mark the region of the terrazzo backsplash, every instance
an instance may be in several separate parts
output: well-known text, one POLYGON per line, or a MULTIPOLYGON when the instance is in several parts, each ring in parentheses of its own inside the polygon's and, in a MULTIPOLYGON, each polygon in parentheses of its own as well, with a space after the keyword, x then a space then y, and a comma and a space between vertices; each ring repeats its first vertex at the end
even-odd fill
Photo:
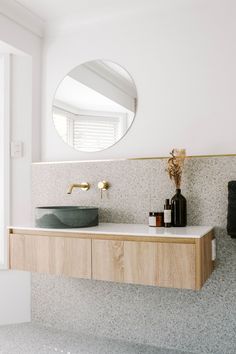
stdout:
MULTIPOLYGON (((188 225, 214 225, 217 242, 217 256, 216 269, 201 291, 180 290, 138 285, 131 285, 60 277, 41 274, 32 274, 32 318, 33 322, 64 330, 129 341, 190 352, 203 353, 232 354, 236 352, 236 240, 232 240, 226 233, 227 195, 227 184, 229 180, 236 180, 236 157, 221 157, 217 158, 199 158, 187 159, 185 166, 182 191, 188 202, 188 225)), ((32 169, 32 181, 33 211, 35 206, 64 205, 87 205, 98 206, 100 211, 100 221, 122 223, 147 223, 149 210, 161 211, 166 198, 172 197, 175 190, 166 173, 166 160, 151 159, 147 160, 138 160, 42 164, 33 164, 32 169), (66 194, 69 183, 89 182, 92 188, 86 192, 75 189, 71 195, 66 194), (112 187, 101 196, 96 183, 106 179, 112 187)))

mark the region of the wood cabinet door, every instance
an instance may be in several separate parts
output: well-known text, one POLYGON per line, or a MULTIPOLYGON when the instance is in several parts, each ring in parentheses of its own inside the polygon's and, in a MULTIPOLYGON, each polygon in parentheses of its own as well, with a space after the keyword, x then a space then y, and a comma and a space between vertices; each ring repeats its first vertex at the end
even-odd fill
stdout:
POLYGON ((124 241, 104 240, 92 240, 92 278, 98 280, 121 282, 125 281, 124 280, 124 241))
POLYGON ((91 240, 65 237, 56 237, 21 235, 13 234, 15 235, 10 235, 10 268, 13 269, 23 270, 33 272, 40 272, 74 277, 91 279, 91 240))
POLYGON ((163 287, 186 288, 195 289, 195 244, 162 243, 150 242, 125 241, 103 240, 92 240, 92 278, 100 280, 150 285, 158 285, 163 287))
POLYGON ((171 243, 158 243, 157 263, 158 275, 158 285, 162 287, 184 288, 191 289, 195 289, 196 269, 195 244, 171 243))
POLYGON ((124 244, 124 281, 127 283, 132 283, 148 285, 158 285, 158 259, 157 261, 158 253, 157 255, 158 244, 155 242, 140 242, 126 241, 124 244))
POLYGON ((200 289, 211 274, 214 268, 214 262, 212 259, 212 240, 214 237, 213 232, 209 232, 209 233, 202 237, 198 239, 196 239, 196 289, 200 289))

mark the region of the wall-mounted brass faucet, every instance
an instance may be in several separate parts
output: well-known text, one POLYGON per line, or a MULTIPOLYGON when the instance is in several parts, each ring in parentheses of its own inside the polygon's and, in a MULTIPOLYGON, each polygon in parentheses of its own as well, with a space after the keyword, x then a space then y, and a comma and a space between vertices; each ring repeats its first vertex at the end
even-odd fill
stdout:
POLYGON ((86 182, 83 182, 79 184, 71 184, 68 189, 67 194, 71 194, 74 188, 78 188, 84 191, 85 191, 89 190, 90 186, 90 184, 86 182))

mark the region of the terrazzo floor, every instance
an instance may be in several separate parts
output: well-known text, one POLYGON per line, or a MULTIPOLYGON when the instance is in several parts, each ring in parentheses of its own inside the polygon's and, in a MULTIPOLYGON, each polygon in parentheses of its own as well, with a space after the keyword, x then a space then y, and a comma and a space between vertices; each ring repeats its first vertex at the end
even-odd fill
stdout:
POLYGON ((188 353, 172 349, 162 349, 150 346, 139 345, 125 342, 111 340, 107 339, 81 335, 56 330, 49 328, 43 327, 33 324, 20 324, 14 325, 0 326, 0 354, 50 354, 54 353, 75 354, 158 354, 181 354, 188 353))

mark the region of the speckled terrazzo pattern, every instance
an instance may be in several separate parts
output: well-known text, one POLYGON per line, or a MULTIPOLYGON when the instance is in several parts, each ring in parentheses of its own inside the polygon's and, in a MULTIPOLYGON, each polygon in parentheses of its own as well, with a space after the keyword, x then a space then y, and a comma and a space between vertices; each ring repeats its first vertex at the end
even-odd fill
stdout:
MULTIPOLYGON (((100 207, 100 221, 110 222, 147 223, 147 213, 151 210, 162 210, 165 199, 174 195, 174 188, 166 173, 166 160, 134 160, 129 161, 87 162, 82 163, 33 165, 32 171, 33 195, 33 206, 52 205, 91 205, 100 207), (65 194, 69 184, 87 180, 91 185, 91 189, 86 192, 76 190, 70 195, 65 194), (111 186, 110 190, 104 193, 103 199, 100 198, 100 192, 97 187, 97 183, 102 180, 110 181, 111 186)), ((226 220, 227 190, 227 182, 232 179, 236 179, 236 157, 226 157, 224 158, 196 158, 187 160, 183 182, 182 190, 188 202, 188 224, 195 225, 211 224, 225 228, 226 220)))
POLYGON ((187 354, 185 352, 168 349, 161 349, 149 346, 138 345, 125 342, 111 340, 103 338, 97 338, 92 336, 78 335, 72 333, 50 329, 45 327, 29 324, 22 324, 20 325, 0 326, 0 354, 53 354, 57 353, 72 354, 155 354, 187 354))
MULTIPOLYGON (((56 328, 139 343, 200 353, 231 354, 236 353, 236 240, 232 240, 225 232, 227 203, 227 184, 229 180, 236 179, 236 157, 226 157, 222 158, 199 158, 187 160, 182 190, 188 202, 188 225, 212 225, 216 227, 217 247, 217 258, 216 270, 200 292, 152 287, 63 278, 38 274, 32 275, 32 314, 34 322, 45 324, 56 328)), ((161 210, 165 198, 173 196, 174 189, 165 172, 166 160, 142 160, 140 161, 125 161, 38 165, 33 165, 33 205, 92 205, 101 207, 101 221, 112 222, 145 223, 149 209, 161 210), (69 197, 65 192, 69 183, 87 181, 93 186, 89 192, 76 191, 69 197), (113 186, 101 201, 96 185, 98 181, 107 179, 113 186)))

